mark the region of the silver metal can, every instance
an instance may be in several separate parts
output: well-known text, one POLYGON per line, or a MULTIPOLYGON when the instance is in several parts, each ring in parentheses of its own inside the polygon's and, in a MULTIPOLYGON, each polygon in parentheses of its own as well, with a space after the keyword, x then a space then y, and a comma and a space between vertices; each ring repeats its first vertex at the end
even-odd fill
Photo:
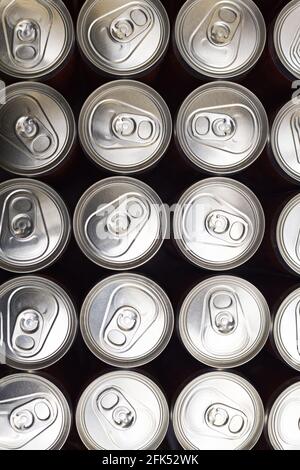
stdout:
POLYGON ((75 39, 73 23, 70 15, 62 0, 2 0, 0 4, 0 52, 0 72, 21 79, 41 79, 61 68, 69 57, 73 47, 75 39))
POLYGON ((134 1, 124 0, 114 0, 113 5, 111 0, 87 0, 83 6, 79 15, 77 25, 77 37, 79 46, 83 55, 95 68, 109 75, 126 76, 131 76, 145 72, 156 64, 163 56, 168 45, 170 33, 170 27, 167 13, 159 0, 138 0, 134 1))
POLYGON ((253 67, 261 55, 265 45, 266 37, 266 29, 263 17, 255 3, 251 0, 187 0, 178 14, 175 26, 175 42, 180 55, 190 68, 196 72, 214 78, 231 78, 244 73, 253 67))
POLYGON ((184 193, 177 204, 174 214, 173 229, 175 241, 182 253, 193 263, 203 268, 216 271, 232 269, 244 263, 252 257, 259 247, 263 237, 265 228, 265 222, 263 210, 257 198, 245 185, 228 178, 217 177, 203 180, 195 184, 184 193))
POLYGON ((83 338, 89 348, 98 358, 111 365, 128 368, 143 365, 156 358, 166 347, 172 334, 174 324, 173 309, 170 301, 165 292, 155 283, 149 279, 140 275, 124 273, 112 276, 103 280, 92 289, 84 301, 81 311, 81 318, 80 325, 83 338))
POLYGON ((0 287, 0 323, 2 327, 0 331, 0 341, 4 354, 3 362, 16 369, 31 370, 40 369, 50 366, 64 356, 71 346, 74 340, 77 328, 77 318, 75 308, 70 298, 61 287, 48 279, 34 276, 26 276, 10 280, 0 287))
POLYGON ((271 143, 272 151, 276 161, 285 174, 297 181, 300 182, 300 100, 292 100, 285 105, 284 105, 278 113, 273 123, 271 133, 271 143))
POLYGON ((42 377, 32 374, 25 373, 21 374, 10 375, 0 380, 0 450, 57 450, 62 448, 69 434, 71 425, 71 412, 67 401, 60 389, 48 380, 42 377))
POLYGON ((101 376, 89 385, 80 398, 76 412, 76 423, 78 432, 83 442, 88 449, 95 450, 147 450, 156 449, 164 439, 169 425, 169 412, 166 398, 160 389, 152 380, 141 374, 129 371, 116 371, 101 376))
POLYGON ((288 72, 295 77, 300 78, 300 4, 300 0, 291 0, 283 9, 278 16, 274 27, 273 36, 273 43, 278 59, 288 72))
POLYGON ((78 202, 74 215, 74 234, 78 244, 85 255, 93 262, 105 268, 115 270, 125 270, 132 269, 145 263, 157 253, 161 246, 165 237, 167 229, 167 215, 166 210, 157 194, 145 183, 129 177, 111 177, 98 182, 86 191, 78 202))
POLYGON ((288 295, 283 301, 277 310, 273 325, 273 338, 275 346, 280 355, 284 361, 296 370, 300 371, 300 287, 288 295))
POLYGON ((268 416, 267 430, 270 443, 275 450, 300 450, 300 436, 299 427, 300 405, 300 382, 298 381, 284 390, 277 398, 273 404, 268 416))
POLYGON ((173 409, 172 417, 175 434, 181 446, 187 450, 247 450, 253 448, 262 433, 264 422, 264 408, 258 393, 248 381, 236 374, 225 372, 216 371, 202 374, 188 384, 178 396, 173 409))
POLYGON ((203 170, 218 174, 225 174, 237 172, 247 167, 257 159, 263 150, 267 142, 269 126, 265 109, 256 96, 243 86, 228 82, 218 82, 205 84, 190 94, 183 103, 178 113, 176 125, 176 136, 179 146, 190 161, 203 170))
POLYGON ((71 109, 67 102, 60 93, 46 85, 39 83, 28 82, 20 83, 9 86, 5 89, 5 102, 0 107, 0 145, 1 159, 0 166, 6 170, 24 176, 36 176, 52 171, 67 158, 75 141, 76 133, 75 120, 71 109))
POLYGON ((55 262, 57 258, 61 255, 69 240, 71 228, 70 218, 66 206, 58 194, 47 185, 36 180, 24 179, 13 179, 0 184, 0 212, 1 216, 0 231, 0 267, 9 271, 22 273, 38 271, 55 262))
POLYGON ((298 221, 300 217, 300 194, 298 194, 287 203, 283 209, 278 219, 276 229, 276 245, 281 256, 286 265, 292 270, 298 274, 300 274, 300 234, 298 221))
POLYGON ((146 169, 158 161, 166 151, 172 137, 172 120, 170 112, 165 102, 155 90, 144 84, 129 80, 119 80, 104 85, 95 91, 87 100, 83 106, 79 120, 79 135, 82 146, 86 154, 97 164, 111 171, 122 173, 132 173, 146 169))
POLYGON ((262 294, 251 284, 243 279, 231 276, 216 276, 199 283, 188 295, 182 305, 179 318, 179 333, 185 347, 196 359, 211 367, 220 368, 227 368, 239 366, 247 362, 257 355, 267 341, 270 329, 270 312, 266 301, 262 294))

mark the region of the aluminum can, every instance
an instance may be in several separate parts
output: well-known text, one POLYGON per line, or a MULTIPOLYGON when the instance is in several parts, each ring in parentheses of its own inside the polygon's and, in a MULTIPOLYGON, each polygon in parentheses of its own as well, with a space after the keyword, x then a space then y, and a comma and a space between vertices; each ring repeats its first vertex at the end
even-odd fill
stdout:
POLYGON ((74 215, 74 234, 78 244, 85 255, 93 262, 105 268, 115 270, 128 270, 144 264, 157 253, 161 246, 165 237, 167 229, 167 217, 166 210, 157 194, 147 185, 135 179, 127 177, 111 177, 98 182, 86 191, 78 202, 74 215))
POLYGON ((247 450, 253 448, 262 433, 264 422, 264 410, 262 402, 256 390, 248 381, 236 374, 226 372, 216 371, 200 375, 186 386, 178 396, 173 409, 172 417, 175 434, 181 446, 187 450, 247 450))
POLYGON ((0 6, 0 42, 1 46, 0 61, 0 71, 10 76, 21 79, 42 79, 54 73, 64 65, 70 56, 75 40, 73 24, 71 17, 64 3, 60 0, 2 0, 0 6))
POLYGON ((190 187, 181 197, 174 212, 173 229, 175 241, 181 252, 193 263, 205 269, 218 271, 232 269, 244 263, 251 258, 260 246, 265 231, 265 222, 263 210, 256 196, 244 185, 229 178, 217 177, 203 180, 190 187))
POLYGON ((83 304, 81 311, 81 320, 80 324, 82 335, 88 347, 98 358, 111 365, 127 368, 139 366, 148 363, 159 355, 166 347, 172 334, 174 322, 173 309, 170 301, 164 291, 155 283, 146 277, 134 274, 123 273, 115 275, 105 279, 99 283, 90 291, 83 304))
POLYGON ((0 334, 0 342, 3 346, 4 354, 3 362, 16 369, 29 370, 41 369, 49 366, 56 362, 64 356, 72 345, 75 337, 77 326, 76 310, 70 298, 61 287, 46 278, 34 276, 23 276, 11 280, 0 286, 0 303, 1 307, 0 320, 2 327, 0 334))
POLYGON ((59 388, 48 380, 34 374, 20 373, 5 377, 0 380, 0 450, 57 450, 62 448, 69 434, 71 425, 71 412, 67 400, 59 388))
POLYGON ((38 271, 55 262, 62 253, 69 240, 71 228, 70 218, 66 206, 58 194, 49 186, 36 180, 24 179, 19 178, 0 183, 0 211, 1 215, 0 232, 0 267, 9 271, 24 273, 38 271))
POLYGON ((279 252, 281 259, 287 267, 296 273, 300 275, 300 235, 298 222, 300 215, 300 194, 298 194, 287 203, 281 212, 278 219, 276 227, 276 247, 279 252))
POLYGON ((0 164, 3 169, 22 176, 37 176, 52 171, 68 157, 74 144, 76 133, 76 126, 72 110, 62 95, 52 88, 44 84, 31 82, 24 82, 8 86, 5 90, 5 102, 0 107, 0 145, 1 159, 0 164))
POLYGON ((220 1, 216 0, 187 0, 178 14, 175 26, 175 43, 180 56, 193 72, 214 78, 231 78, 245 73, 255 65, 263 51, 266 39, 266 29, 263 17, 255 3, 251 0, 220 1))
POLYGON ((262 294, 251 284, 243 279, 231 276, 215 276, 200 283, 188 294, 181 307, 179 321, 179 331, 182 342, 190 353, 198 360, 211 367, 219 368, 227 368, 239 366, 247 362, 257 355, 266 342, 270 329, 270 312, 266 301, 262 294))
POLYGON ((101 376, 89 385, 80 398, 76 412, 76 423, 78 432, 83 442, 88 449, 95 450, 147 450, 156 449, 164 439, 169 425, 169 412, 166 398, 160 389, 152 380, 141 374, 129 371, 115 371, 101 376))
POLYGON ((172 120, 170 112, 165 102, 157 92, 145 84, 129 80, 119 80, 104 85, 95 91, 87 100, 83 106, 79 120, 79 136, 84 151, 95 163, 111 171, 119 173, 132 173, 144 170, 156 163, 163 155, 167 149, 172 135, 172 120))
POLYGON ((160 0, 138 0, 134 1, 124 0, 114 0, 113 5, 111 0, 87 0, 84 4, 78 17, 77 28, 77 38, 80 50, 90 64, 104 74, 127 77, 147 72, 151 68, 162 58, 168 45, 170 33, 170 27, 167 14, 160 0))

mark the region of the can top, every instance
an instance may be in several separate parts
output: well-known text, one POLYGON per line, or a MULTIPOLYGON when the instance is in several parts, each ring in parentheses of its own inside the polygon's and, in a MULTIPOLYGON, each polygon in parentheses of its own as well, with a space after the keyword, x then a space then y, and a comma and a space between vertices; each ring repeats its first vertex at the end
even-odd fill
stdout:
POLYGON ((180 145, 187 157, 197 166, 207 171, 220 174, 234 173, 248 166, 256 160, 264 148, 267 140, 269 127, 268 120, 264 107, 255 95, 243 86, 228 82, 207 83, 194 91, 186 98, 179 111, 176 124, 176 134, 180 145))
POLYGON ((270 328, 270 313, 266 301, 260 292, 250 283, 240 278, 231 276, 215 276, 200 283, 190 292, 182 304, 179 320, 179 327, 181 339, 188 350, 196 359, 209 366, 219 368, 223 368, 239 366, 253 358, 262 348, 267 340, 270 328))
POLYGON ((170 27, 167 13, 159 0, 114 0, 112 8, 112 0, 87 0, 80 11, 77 24, 77 39, 82 52, 92 65, 110 75, 130 76, 144 72, 155 64, 162 57, 166 50, 169 41, 170 27))
POLYGON ((17 78, 30 79, 38 79, 50 74, 60 67, 69 55, 75 41, 73 23, 70 15, 62 0, 2 0, 0 7, 0 53, 0 68, 2 72, 17 78))
POLYGON ((280 61, 287 70, 295 77, 300 78, 300 0, 291 0, 282 10, 278 16, 274 28, 273 35, 273 39, 275 50, 280 61))
POLYGON ((277 222, 276 233, 276 238, 277 246, 282 257, 286 264, 294 271, 298 274, 300 274, 300 234, 298 220, 300 220, 300 194, 298 194, 288 202, 282 211, 277 222))
POLYGON ((144 375, 135 372, 125 371, 116 371, 101 376, 89 385, 80 398, 76 412, 76 423, 79 434, 83 442, 88 449, 117 450, 145 450, 156 449, 165 437, 169 423, 169 411, 165 396, 156 384, 144 375))
POLYGON ((295 99, 284 105, 278 113, 273 123, 271 133, 271 144, 273 153, 277 162, 283 170, 286 173, 295 180, 300 182, 300 99, 295 99))
POLYGON ((0 135, 1 167, 8 171, 24 176, 37 176, 54 169, 68 156, 74 142, 76 134, 75 120, 71 108, 61 94, 54 89, 42 83, 27 82, 10 85, 5 90, 5 103, 0 106, 0 135))
POLYGON ((250 383, 238 375, 226 372, 215 371, 200 375, 185 387, 176 400, 173 412, 173 425, 176 436, 181 446, 187 450, 243 450, 251 449, 257 442, 263 429, 264 421, 264 410, 262 402, 257 392, 250 383))
POLYGON ((270 411, 268 418, 268 436, 273 448, 277 450, 300 450, 300 382, 297 382, 289 387, 281 393, 275 401, 270 411))
POLYGON ((126 273, 112 276, 103 280, 92 289, 84 301, 81 311, 81 329, 83 337, 88 347, 98 358, 111 365, 128 368, 142 365, 152 360, 159 355, 169 342, 173 329, 174 322, 172 305, 164 291, 155 283, 149 279, 139 275, 126 273))
POLYGON ((125 270, 134 268, 143 264, 155 255, 161 246, 165 237, 167 229, 167 219, 166 210, 157 194, 145 183, 129 177, 112 177, 100 181, 95 184, 84 193, 77 205, 74 216, 74 234, 80 248, 91 261, 105 268, 117 270, 125 270))
POLYGON ((76 312, 73 303, 62 288, 48 279, 35 276, 25 276, 8 281, 0 287, 0 301, 2 321, 2 333, 0 330, 0 344, 4 346, 5 364, 18 369, 31 370, 47 367, 62 357, 69 349, 75 337, 77 322, 76 312))
POLYGON ((87 154, 98 164, 111 171, 122 173, 131 173, 143 170, 157 162, 165 152, 170 142, 172 134, 172 120, 170 112, 165 102, 157 92, 145 84, 130 80, 117 80, 117 81, 105 84, 94 92, 87 100, 83 106, 79 120, 79 134, 82 145, 87 154))
POLYGON ((42 377, 31 374, 17 374, 10 375, 0 380, 0 450, 57 450, 62 448, 69 434, 71 423, 71 414, 69 406, 63 394, 54 384, 42 377))
POLYGON ((217 177, 203 180, 195 184, 184 193, 177 204, 174 215, 174 235, 176 243, 185 256, 193 263, 206 269, 215 270, 222 270, 231 269, 245 263, 257 250, 262 240, 264 233, 265 222, 263 210, 256 196, 244 185, 234 180, 227 178, 217 177))
POLYGON ((252 0, 232 0, 228 1, 208 0, 187 0, 178 14, 175 26, 175 38, 177 47, 182 57, 189 66, 197 72, 213 78, 230 78, 244 73, 254 66, 261 55, 265 45, 266 37, 266 26, 261 12, 252 0))
POLYGON ((70 219, 66 206, 60 197, 54 190, 44 183, 34 180, 20 178, 6 181, 0 184, 0 211, 1 215, 0 252, 0 267, 9 271, 24 273, 37 271, 53 263, 61 254, 67 245, 70 234, 70 219))

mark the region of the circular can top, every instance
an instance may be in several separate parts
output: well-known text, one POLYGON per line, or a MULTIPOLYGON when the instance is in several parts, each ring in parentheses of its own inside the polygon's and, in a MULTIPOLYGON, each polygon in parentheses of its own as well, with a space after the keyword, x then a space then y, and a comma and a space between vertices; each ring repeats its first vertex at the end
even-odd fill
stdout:
POLYGON ((203 180, 190 187, 181 197, 175 209, 173 227, 175 240, 182 253, 193 263, 203 268, 211 270, 226 270, 234 268, 246 262, 257 250, 263 238, 265 226, 265 222, 263 210, 256 196, 243 184, 228 178, 217 177, 203 180))
POLYGON ((124 0, 114 0, 113 6, 111 0, 87 0, 83 6, 79 15, 77 25, 77 37, 80 48, 83 54, 92 65, 103 72, 111 75, 124 76, 130 76, 144 72, 158 62, 164 54, 168 45, 170 33, 170 27, 168 17, 164 7, 159 0, 138 0, 134 1, 124 0))
POLYGON ((63 394, 54 384, 42 377, 32 374, 16 374, 5 377, 0 380, 0 450, 57 450, 62 448, 69 434, 71 425, 71 412, 67 401, 63 394))
POLYGON ((0 302, 2 317, 2 333, 0 329, 0 343, 4 349, 4 363, 16 369, 32 370, 44 368, 49 366, 58 360, 68 351, 72 344, 75 336, 77 325, 76 311, 72 302, 62 288, 48 279, 34 276, 26 276, 10 280, 0 287, 0 302))
POLYGON ((300 194, 298 194, 289 201, 284 208, 281 213, 278 220, 276 230, 276 243, 280 254, 284 261, 288 266, 291 269, 298 274, 300 274, 300 228, 297 222, 300 218, 300 194))
POLYGON ((271 141, 272 151, 277 162, 284 172, 296 181, 300 182, 300 100, 295 98, 282 107, 277 115, 273 123, 271 133, 271 141))
POLYGON ((264 422, 264 410, 262 402, 257 392, 250 383, 238 375, 232 373, 216 371, 201 375, 188 384, 182 391, 176 400, 172 415, 175 434, 181 446, 187 450, 245 450, 253 448, 262 433, 264 422))
POLYGON ((273 33, 273 40, 276 53, 280 61, 283 65, 291 74, 297 78, 300 78, 300 0, 291 0, 283 9, 278 16, 275 25, 273 33))
POLYGON ((295 369, 300 371, 300 287, 286 297, 279 307, 274 320, 273 329, 273 336, 275 345, 279 353, 285 362, 295 369))
POLYGON ((180 146, 188 158, 197 166, 206 171, 220 174, 233 173, 241 170, 248 166, 256 160, 264 148, 268 137, 268 119, 264 107, 255 95, 243 86, 228 82, 217 82, 203 85, 190 94, 183 103, 178 113, 176 125, 176 135, 180 146))
POLYGON ((283 391, 274 402, 269 414, 267 427, 269 440, 273 448, 277 450, 300 450, 300 382, 298 381, 283 391))
POLYGON ((47 185, 36 180, 24 179, 13 179, 0 184, 0 211, 1 215, 0 246, 0 267, 9 271, 23 273, 36 271, 42 269, 51 264, 61 255, 69 240, 71 224, 67 208, 58 194, 47 185))
POLYGON ((142 365, 152 360, 160 354, 167 345, 172 334, 174 321, 172 305, 166 294, 157 284, 145 277, 138 275, 125 273, 109 277, 95 286, 85 299, 81 311, 81 332, 88 347, 98 358, 111 365, 128 368, 142 365))
POLYGON ((0 104, 0 137, 1 167, 6 170, 24 176, 36 176, 51 171, 61 163, 68 155, 74 143, 76 132, 75 120, 71 108, 61 94, 43 83, 25 82, 8 86, 5 90, 5 103, 0 104))
POLYGON ((266 29, 263 17, 255 3, 251 0, 232 0, 228 1, 208 0, 187 0, 178 14, 175 26, 175 39, 178 51, 186 63, 196 72, 214 78, 231 78, 246 72, 255 65, 263 51, 266 39, 266 29))
POLYGON ((52 73, 62 65, 70 55, 75 39, 73 23, 70 15, 62 0, 2 0, 0 6, 0 51, 0 71, 17 78, 26 79, 34 79, 41 78, 52 73))
POLYGON ((160 389, 152 380, 141 374, 129 371, 116 371, 101 376, 89 385, 80 398, 76 412, 76 423, 78 432, 83 442, 88 449, 103 450, 149 450, 156 449, 164 439, 169 425, 169 412, 166 398, 160 389))
POLYGON ((131 173, 143 170, 157 162, 165 152, 170 142, 172 134, 172 120, 170 112, 165 102, 157 92, 145 84, 129 80, 119 80, 104 85, 95 91, 87 100, 83 106, 79 120, 79 134, 82 146, 91 159, 101 166, 111 171, 122 173, 131 173))
POLYGON ((147 185, 135 179, 127 177, 112 177, 100 181, 95 184, 84 193, 77 205, 74 216, 74 234, 78 244, 85 255, 93 262, 107 269, 120 270, 132 269, 145 263, 157 253, 161 246, 165 237, 167 229, 167 216, 165 208, 157 194, 147 185))
POLYGON ((179 320, 179 329, 181 338, 188 351, 198 360, 211 367, 224 368, 239 366, 252 359, 263 347, 268 337, 270 328, 270 313, 266 301, 260 292, 251 284, 243 279, 231 276, 217 276, 206 280, 198 284, 188 295, 182 305, 179 320))

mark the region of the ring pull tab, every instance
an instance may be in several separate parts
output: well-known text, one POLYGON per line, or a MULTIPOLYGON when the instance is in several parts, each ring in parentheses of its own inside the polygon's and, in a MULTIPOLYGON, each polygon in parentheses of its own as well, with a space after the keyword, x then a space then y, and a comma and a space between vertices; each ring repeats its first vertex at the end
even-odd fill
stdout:
POLYGON ((245 220, 238 216, 222 210, 215 210, 208 214, 205 220, 205 227, 207 231, 212 237, 216 238, 225 242, 227 246, 240 246, 245 240, 248 234, 249 229, 249 225, 245 220))
POLYGON ((33 156, 40 159, 49 158, 49 156, 54 154, 58 146, 58 141, 57 137, 55 133, 51 133, 41 121, 37 117, 27 116, 21 116, 17 121, 15 125, 15 132, 17 137, 27 149, 33 156))
POLYGON ((300 114, 299 112, 295 112, 291 118, 291 126, 293 137, 296 154, 298 163, 300 164, 300 114))
POLYGON ((125 142, 129 142, 131 144, 136 144, 136 146, 143 146, 152 145, 157 139, 159 135, 159 127, 157 122, 149 117, 135 114, 127 113, 121 113, 114 117, 112 124, 112 130, 114 135, 119 139, 125 142))
POLYGON ((216 333, 223 335, 228 335, 232 333, 237 329, 239 320, 238 315, 237 302, 235 297, 231 291, 227 290, 218 290, 213 293, 210 297, 209 302, 209 307, 211 326, 216 333))
POLYGON ((241 15, 239 10, 232 5, 224 6, 217 7, 213 14, 207 30, 207 36, 212 44, 218 47, 227 45, 231 43, 241 22, 241 15))
POLYGON ((40 50, 41 32, 39 24, 35 21, 31 19, 22 19, 16 24, 14 28, 12 50, 13 56, 16 62, 22 63, 29 63, 32 67, 36 65, 40 60, 40 50))
POLYGON ((298 303, 295 310, 296 331, 296 338, 297 350, 300 357, 300 302, 298 302, 298 303))
POLYGON ((214 403, 206 410, 205 415, 205 421, 207 425, 210 428, 215 431, 230 439, 238 439, 242 437, 247 430, 248 420, 246 415, 242 411, 229 406, 222 403, 214 403))
POLYGON ((148 29, 151 24, 151 18, 146 8, 140 7, 130 8, 126 9, 122 14, 117 17, 111 22, 109 30, 111 35, 114 40, 118 42, 123 43, 129 42, 133 40, 138 36, 143 33, 148 29))
POLYGON ((119 389, 112 387, 104 390, 98 397, 96 401, 97 405, 97 409, 110 425, 115 428, 119 430, 126 430, 130 428, 135 424, 137 416, 135 410, 131 404, 125 397, 123 393, 119 389))
POLYGON ((292 61, 296 67, 298 69, 300 66, 300 28, 299 28, 291 45, 290 52, 290 56, 292 61))
POLYGON ((198 139, 203 140, 227 140, 233 137, 236 131, 236 123, 234 119, 230 116, 226 114, 209 112, 197 112, 193 117, 191 122, 192 136, 198 139))

